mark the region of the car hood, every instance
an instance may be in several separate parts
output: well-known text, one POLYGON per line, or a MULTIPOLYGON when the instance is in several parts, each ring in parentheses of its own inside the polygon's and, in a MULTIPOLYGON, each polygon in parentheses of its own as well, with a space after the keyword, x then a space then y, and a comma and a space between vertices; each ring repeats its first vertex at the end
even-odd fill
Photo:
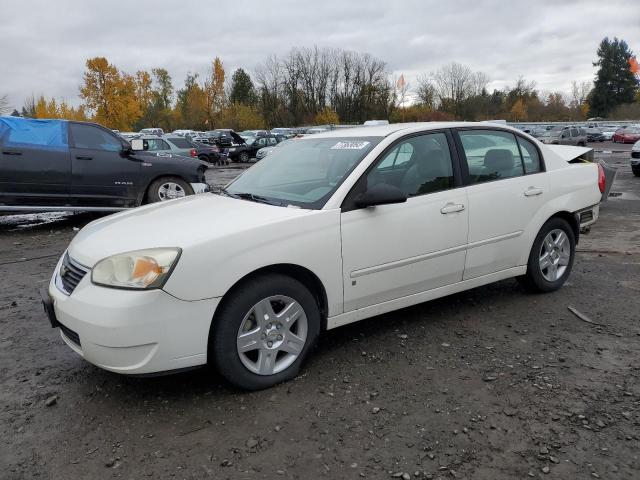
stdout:
POLYGON ((97 261, 114 254, 141 249, 159 247, 171 247, 188 248, 189 246, 259 228, 265 225, 309 214, 310 210, 269 205, 212 194, 201 194, 179 199, 153 204, 114 214, 92 222, 83 228, 72 241, 68 249, 69 255, 76 261, 88 267, 93 267, 97 261))

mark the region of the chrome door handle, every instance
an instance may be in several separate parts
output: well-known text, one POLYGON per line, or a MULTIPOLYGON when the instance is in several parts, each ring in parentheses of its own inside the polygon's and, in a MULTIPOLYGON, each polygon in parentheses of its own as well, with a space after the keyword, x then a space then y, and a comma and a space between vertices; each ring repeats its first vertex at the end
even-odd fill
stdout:
POLYGON ((447 214, 451 213, 460 212, 464 210, 465 208, 466 207, 462 204, 447 203, 446 205, 441 208, 441 210, 440 210, 442 214, 447 214))
POLYGON ((543 192, 544 191, 540 188, 534 187, 529 187, 524 193, 525 196, 534 196, 541 195, 543 192))

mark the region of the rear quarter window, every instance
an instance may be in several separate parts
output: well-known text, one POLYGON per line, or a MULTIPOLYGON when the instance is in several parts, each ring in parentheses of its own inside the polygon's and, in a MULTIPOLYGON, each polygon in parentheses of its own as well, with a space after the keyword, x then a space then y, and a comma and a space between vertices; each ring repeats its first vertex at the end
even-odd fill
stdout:
POLYGON ((171 138, 167 140, 172 143, 174 145, 179 148, 193 148, 191 144, 187 139, 183 138, 171 138))

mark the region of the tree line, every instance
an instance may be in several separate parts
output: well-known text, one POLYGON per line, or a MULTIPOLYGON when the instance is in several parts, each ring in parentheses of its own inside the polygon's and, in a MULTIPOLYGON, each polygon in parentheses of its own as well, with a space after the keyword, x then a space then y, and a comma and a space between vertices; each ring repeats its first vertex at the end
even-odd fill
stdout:
POLYGON ((413 85, 390 75, 386 62, 369 54, 331 48, 309 47, 294 48, 281 57, 272 54, 254 69, 253 78, 244 68, 237 68, 228 79, 221 58, 214 58, 205 76, 188 73, 181 88, 177 89, 168 71, 161 67, 131 73, 123 71, 103 57, 88 59, 79 92, 81 102, 78 108, 42 95, 28 99, 22 110, 22 116, 38 118, 62 118, 94 121, 122 131, 158 126, 166 131, 182 128, 201 130, 232 128, 237 130, 320 124, 358 124, 371 119, 387 119, 392 122, 405 121, 506 119, 512 121, 579 121, 591 116, 614 117, 624 115, 640 118, 638 66, 628 45, 622 40, 604 38, 598 49, 595 65, 599 69, 594 82, 573 82, 571 92, 552 92, 537 90, 535 82, 519 77, 511 87, 489 90, 490 76, 454 61, 430 73, 419 76, 413 85))

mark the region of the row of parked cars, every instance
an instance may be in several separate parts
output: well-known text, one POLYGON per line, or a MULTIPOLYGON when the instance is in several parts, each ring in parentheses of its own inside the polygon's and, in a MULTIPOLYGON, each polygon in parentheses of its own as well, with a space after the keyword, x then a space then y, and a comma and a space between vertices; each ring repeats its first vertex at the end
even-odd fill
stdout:
POLYGON ((520 126, 519 129, 539 139, 542 143, 584 146, 588 143, 593 142, 598 142, 611 141, 615 143, 634 143, 640 139, 640 125, 618 125, 608 124, 591 123, 584 125, 558 125, 536 126, 520 126))
POLYGON ((249 130, 237 132, 231 129, 218 129, 209 131, 177 130, 166 134, 161 128, 147 128, 137 132, 116 132, 126 140, 143 139, 145 150, 160 155, 175 155, 193 157, 215 164, 226 164, 230 161, 247 163, 254 158, 259 159, 263 158, 278 144, 288 139, 308 133, 319 133, 314 131, 300 129, 286 128, 277 128, 270 130, 249 130))

